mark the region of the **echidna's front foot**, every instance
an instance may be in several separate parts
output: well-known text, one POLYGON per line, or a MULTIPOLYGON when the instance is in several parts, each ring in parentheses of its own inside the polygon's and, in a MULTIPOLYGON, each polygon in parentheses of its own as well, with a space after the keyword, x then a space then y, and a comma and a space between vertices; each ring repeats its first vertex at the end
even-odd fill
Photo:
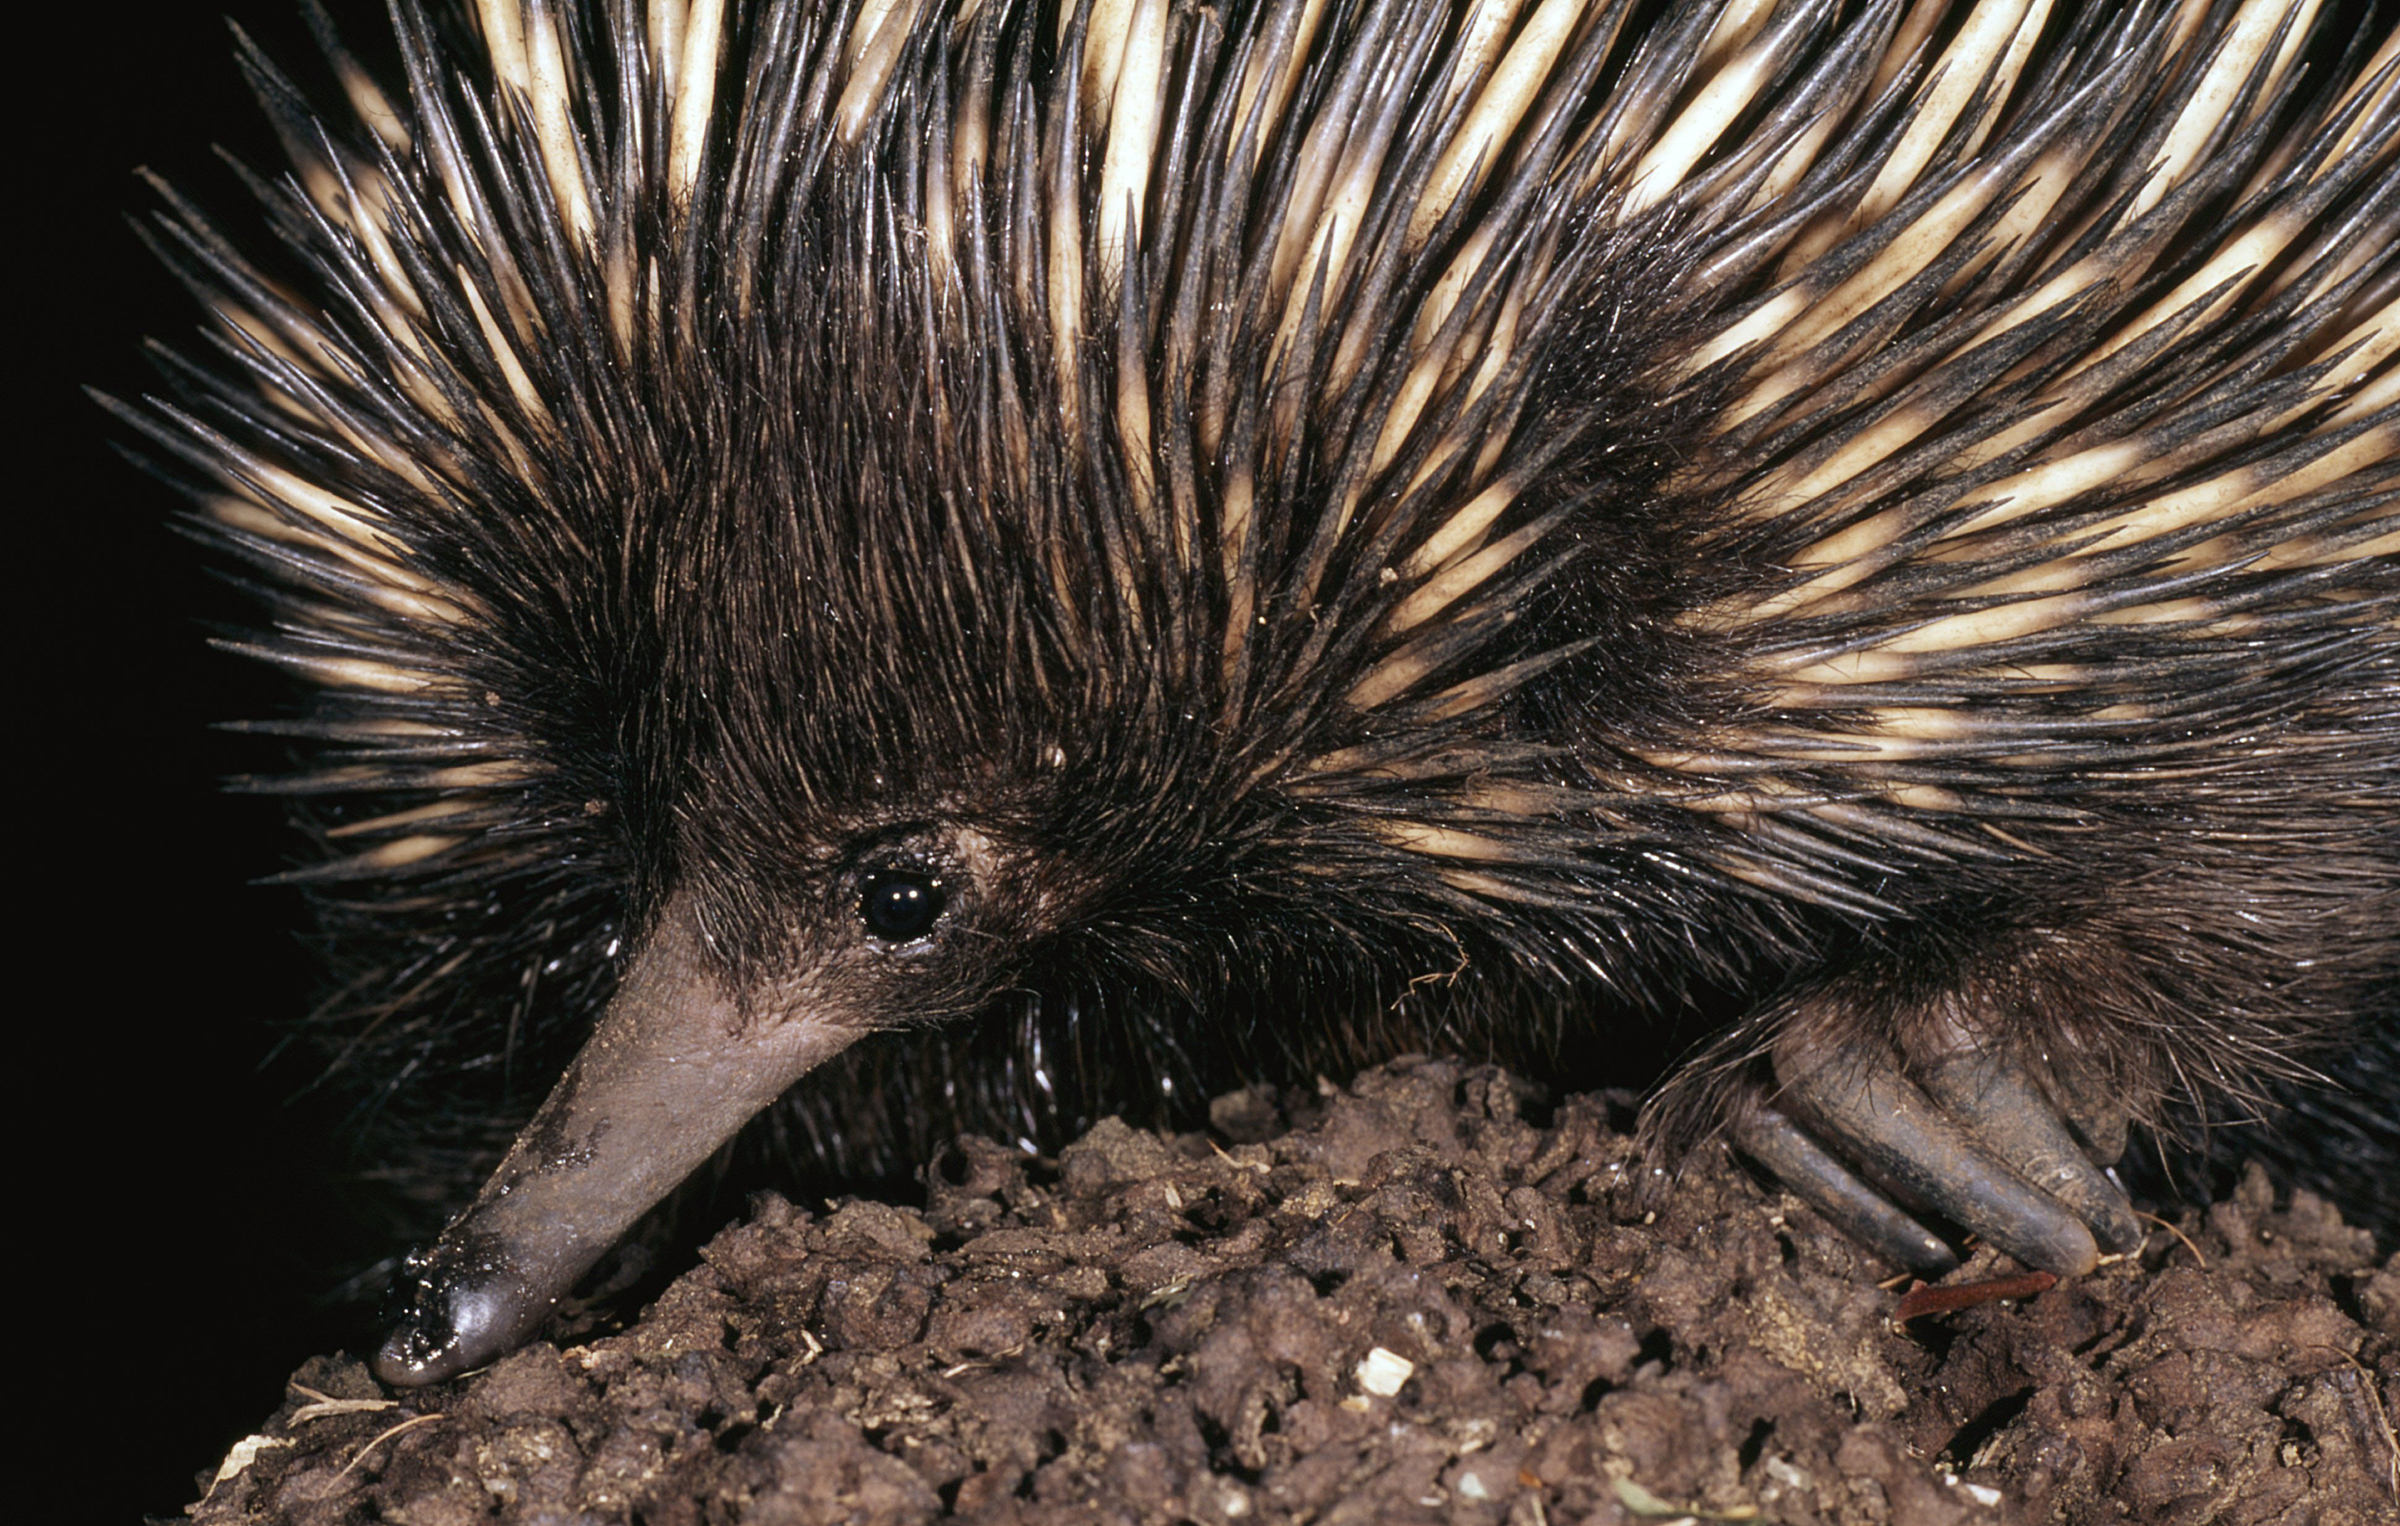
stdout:
MULTIPOLYGON (((1956 1265, 1950 1247, 1911 1217, 1910 1209, 1927 1211, 1980 1235, 2030 1265, 2067 1276, 2091 1271, 2102 1252, 2128 1251, 2141 1241, 2140 1227, 2122 1190, 2094 1161, 2042 1086, 2012 1058, 1953 1027, 1937 1048, 1909 1064, 1881 1041, 1835 1041, 1809 1031, 1786 1037, 1773 1054, 1780 1089, 1774 1106, 1760 1108, 1736 1130, 1739 1146, 1844 1229, 1891 1260, 1927 1272, 1956 1265)), ((2122 1113, 2103 1104, 2088 1110, 2106 1123, 2085 1120, 2081 1097, 2071 1099, 2089 1147, 2112 1163, 2124 1145, 2122 1113)))

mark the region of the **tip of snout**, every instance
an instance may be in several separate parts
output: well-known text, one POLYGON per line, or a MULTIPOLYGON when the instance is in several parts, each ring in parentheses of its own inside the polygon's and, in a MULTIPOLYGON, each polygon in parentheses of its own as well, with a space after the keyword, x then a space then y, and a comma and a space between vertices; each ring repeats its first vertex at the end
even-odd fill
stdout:
POLYGON ((442 1381, 483 1365, 519 1345, 532 1334, 557 1300, 534 1294, 503 1256, 473 1254, 447 1240, 428 1251, 411 1257, 405 1267, 391 1329, 371 1363, 377 1378, 394 1387, 418 1387, 442 1381))
POLYGON ((411 1322, 394 1327, 374 1356, 371 1366, 377 1378, 393 1387, 417 1387, 439 1382, 468 1369, 460 1353, 461 1343, 455 1330, 431 1328, 411 1322))

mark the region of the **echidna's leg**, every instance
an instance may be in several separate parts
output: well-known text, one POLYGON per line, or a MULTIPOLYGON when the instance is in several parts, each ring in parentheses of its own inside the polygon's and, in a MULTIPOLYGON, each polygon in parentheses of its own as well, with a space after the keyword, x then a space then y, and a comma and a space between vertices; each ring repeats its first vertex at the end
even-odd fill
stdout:
POLYGON ((1794 1028, 1774 1053, 1782 1112, 1764 1111, 1743 1127, 1739 1140, 1746 1150, 1853 1235, 1894 1259, 1928 1272, 1954 1264, 1943 1246, 1906 1215, 1874 1198, 1843 1161, 1904 1202, 1940 1214, 2039 1268, 2070 1275, 2090 1271, 2102 1250, 2121 1251, 2139 1243, 2140 1229, 2121 1190, 2088 1158, 2044 1089, 2016 1062, 1951 1024, 1910 1065, 1879 1039, 1830 1040, 1819 1026, 1794 1028), (1824 1149, 1793 1125, 1811 1130, 1824 1149))

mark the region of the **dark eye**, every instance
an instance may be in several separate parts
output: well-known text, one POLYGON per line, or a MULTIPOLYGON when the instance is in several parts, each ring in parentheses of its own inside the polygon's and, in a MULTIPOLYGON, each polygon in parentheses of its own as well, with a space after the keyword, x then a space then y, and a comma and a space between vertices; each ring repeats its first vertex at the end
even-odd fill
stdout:
POLYGON ((873 936, 888 942, 905 943, 925 936, 944 911, 947 900, 939 883, 928 875, 909 871, 882 871, 868 876, 861 891, 860 916, 873 936))

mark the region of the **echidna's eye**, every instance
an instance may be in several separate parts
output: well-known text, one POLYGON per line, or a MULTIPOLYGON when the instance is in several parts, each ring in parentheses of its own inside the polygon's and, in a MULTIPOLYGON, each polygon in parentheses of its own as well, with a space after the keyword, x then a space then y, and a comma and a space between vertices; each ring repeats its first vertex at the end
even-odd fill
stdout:
POLYGON ((886 871, 869 875, 861 889, 860 914, 871 934, 882 940, 899 944, 925 937, 944 910, 947 901, 940 883, 926 874, 909 871, 886 871))

